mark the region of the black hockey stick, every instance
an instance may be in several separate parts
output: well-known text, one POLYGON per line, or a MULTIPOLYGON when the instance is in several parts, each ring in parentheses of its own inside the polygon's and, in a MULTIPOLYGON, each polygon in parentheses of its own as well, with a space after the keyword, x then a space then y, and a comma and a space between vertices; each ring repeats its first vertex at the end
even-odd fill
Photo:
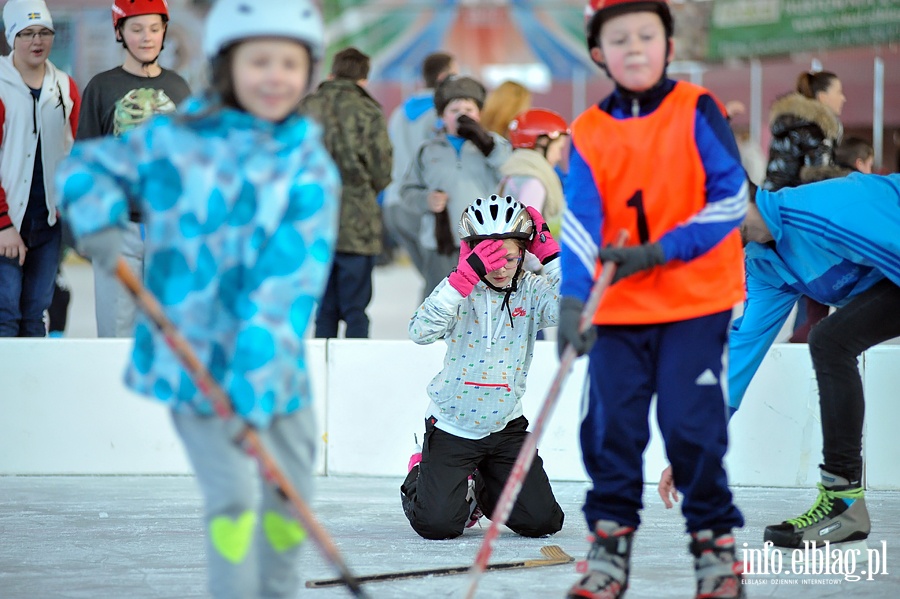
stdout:
MULTIPOLYGON (((546 559, 524 560, 519 560, 490 564, 486 567, 486 571, 494 571, 552 566, 572 563, 575 559, 557 545, 549 545, 541 548, 541 552, 546 559)), ((446 576, 466 573, 469 569, 470 565, 436 568, 427 569, 391 572, 356 577, 360 583, 392 581, 433 576, 446 576)), ((329 587, 342 584, 342 580, 338 578, 306 581, 306 588, 318 588, 329 587)))
MULTIPOLYGON (((487 569, 494 542, 498 536, 500 527, 507 522, 537 451, 537 445, 557 403, 564 383, 577 356, 575 349, 568 344, 562 354, 556 374, 539 413, 532 423, 530 433, 521 447, 519 453, 492 514, 490 514, 491 524, 484 536, 474 562, 470 569, 470 583, 465 598, 469 599, 473 598, 482 574, 487 569)), ((580 316, 578 329, 583 333, 593 326, 592 320, 604 292, 611 283, 616 271, 616 264, 611 262, 603 263, 603 271, 594 283, 580 316)), ((628 232, 623 229, 619 234, 615 244, 616 248, 623 246, 628 237, 628 232)))
MULTIPOLYGON (((244 423, 232 440, 257 462, 261 474, 266 481, 293 509, 300 522, 319 547, 324 558, 340 575, 338 584, 345 584, 356 597, 367 597, 358 580, 350 571, 329 534, 318 521, 304 500, 285 476, 276 462, 263 445, 255 429, 244 423)), ((133 296, 138 305, 160 330, 167 344, 171 348, 198 388, 211 402, 218 416, 227 421, 235 418, 231 398, 212 377, 204 365, 200 362, 192 348, 165 314, 158 301, 132 272, 123 258, 119 258, 116 271, 118 277, 133 296)))

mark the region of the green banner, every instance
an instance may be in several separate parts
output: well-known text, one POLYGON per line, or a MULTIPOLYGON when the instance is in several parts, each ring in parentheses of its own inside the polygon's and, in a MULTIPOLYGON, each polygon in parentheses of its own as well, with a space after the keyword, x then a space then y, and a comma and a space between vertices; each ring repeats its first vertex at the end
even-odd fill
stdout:
POLYGON ((900 0, 715 0, 710 21, 707 60, 715 60, 784 54, 795 52, 854 46, 867 46, 900 41, 900 0))

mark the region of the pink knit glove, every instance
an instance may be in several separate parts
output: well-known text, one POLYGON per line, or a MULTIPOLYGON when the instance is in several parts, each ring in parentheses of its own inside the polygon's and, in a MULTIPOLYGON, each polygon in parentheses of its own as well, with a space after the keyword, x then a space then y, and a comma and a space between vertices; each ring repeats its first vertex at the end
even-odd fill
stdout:
POLYGON ((560 251, 559 246, 550 233, 548 225, 538 210, 532 207, 528 206, 526 210, 533 220, 535 233, 529 244, 528 251, 536 256, 542 264, 546 264, 553 259, 557 257, 560 251))
POLYGON ((460 254, 458 264, 448 277, 448 283, 463 296, 467 297, 484 275, 500 268, 506 264, 506 251, 501 240, 495 239, 480 241, 472 251, 466 242, 460 243, 460 254))

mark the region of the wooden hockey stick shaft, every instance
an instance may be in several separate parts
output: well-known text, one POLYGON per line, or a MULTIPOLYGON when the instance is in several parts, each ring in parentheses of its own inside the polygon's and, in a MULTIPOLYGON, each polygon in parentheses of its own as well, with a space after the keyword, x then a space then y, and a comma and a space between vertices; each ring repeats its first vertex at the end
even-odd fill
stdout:
MULTIPOLYGON (((234 440, 248 455, 255 459, 263 477, 272 487, 293 509, 297 517, 309 535, 319 547, 323 556, 339 575, 339 584, 345 584, 356 597, 367 597, 358 580, 350 571, 329 534, 318 521, 305 501, 291 484, 263 445, 256 431, 243 422, 234 440)), ((191 347, 164 312, 158 301, 132 272, 123 258, 118 259, 116 275, 133 296, 138 305, 160 330, 167 344, 174 352, 200 391, 210 400, 217 415, 227 422, 236 417, 231 399, 199 360, 191 347)))
MULTIPOLYGON (((559 546, 548 546, 541 549, 548 556, 544 559, 526 560, 517 560, 490 564, 486 567, 486 571, 496 571, 527 568, 532 568, 561 565, 574 562, 574 558, 567 554, 559 546)), ((359 576, 357 579, 360 583, 393 581, 432 576, 444 576, 462 574, 469 571, 470 565, 465 566, 433 568, 427 569, 401 571, 359 576)), ((311 580, 306 582, 306 588, 319 588, 335 586, 343 582, 338 578, 320 580, 311 580)))
MULTIPOLYGON (((522 446, 491 517, 491 524, 484 537, 474 562, 470 569, 470 583, 465 598, 473 599, 482 574, 486 568, 493 549, 493 544, 499 534, 499 528, 507 522, 526 477, 535 457, 538 443, 557 403, 564 383, 577 356, 574 348, 569 344, 563 352, 558 369, 540 411, 532 424, 531 431, 522 446)), ((616 267, 614 263, 608 262, 603 265, 602 272, 593 285, 587 301, 580 315, 579 330, 583 333, 592 326, 592 320, 603 294, 615 275, 616 267)), ((614 246, 621 247, 627 239, 628 232, 622 229, 614 246)))

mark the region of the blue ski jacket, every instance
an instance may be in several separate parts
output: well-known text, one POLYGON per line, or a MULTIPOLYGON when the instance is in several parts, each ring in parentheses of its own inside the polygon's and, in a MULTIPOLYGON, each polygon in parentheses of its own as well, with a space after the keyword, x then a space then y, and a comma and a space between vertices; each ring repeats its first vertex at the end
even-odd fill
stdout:
MULTIPOLYGON (((310 316, 329 275, 336 235, 339 204, 339 174, 321 142, 320 128, 311 120, 295 115, 276 125, 239 110, 212 108, 206 100, 188 100, 175 114, 161 115, 120 137, 77 143, 57 175, 60 203, 77 237, 127 222, 130 203, 143 210, 145 225, 145 283, 201 361, 232 398, 236 412, 256 426, 266 427, 273 416, 308 407, 310 394, 303 339, 310 316)), ((136 391, 167 403, 174 409, 212 415, 212 405, 196 387, 162 336, 142 313, 137 318, 133 353, 125 382, 136 391)))
POLYGON ((756 203, 774 238, 768 245, 752 242, 745 247, 747 292, 743 315, 734 321, 729 342, 729 403, 735 410, 739 407, 749 383, 798 299, 805 295, 818 302, 838 307, 844 305, 885 277, 900 285, 900 174, 883 176, 854 173, 849 176, 771 192, 763 190, 757 192, 756 203))

